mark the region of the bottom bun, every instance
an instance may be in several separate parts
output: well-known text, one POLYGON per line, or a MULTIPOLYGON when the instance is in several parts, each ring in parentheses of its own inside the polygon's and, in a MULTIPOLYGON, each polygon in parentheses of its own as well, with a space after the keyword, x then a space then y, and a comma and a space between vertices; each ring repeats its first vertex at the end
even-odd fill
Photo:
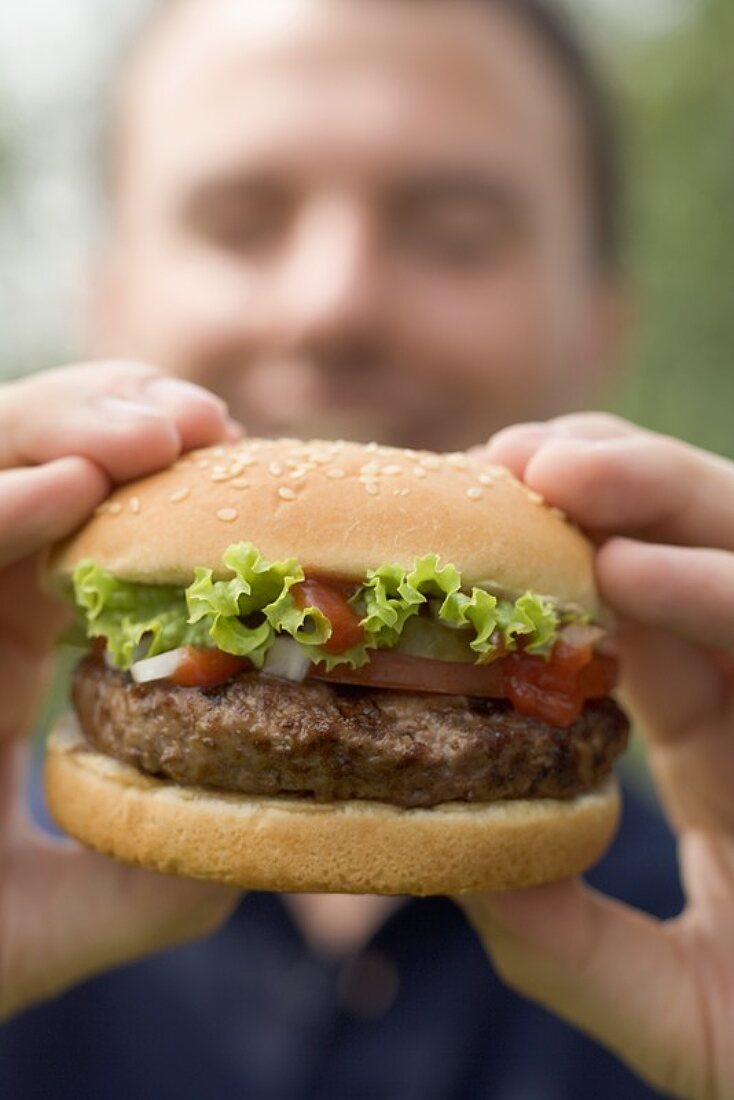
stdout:
POLYGON ((47 799, 52 816, 64 831, 100 853, 154 870, 258 890, 429 895, 501 890, 559 880, 582 872, 601 856, 613 836, 619 814, 619 791, 613 778, 597 789, 568 800, 511 800, 488 803, 445 803, 429 809, 404 809, 376 801, 350 801, 325 804, 298 797, 251 796, 182 786, 142 774, 134 768, 93 750, 82 736, 74 719, 64 718, 49 738, 45 772, 47 799))

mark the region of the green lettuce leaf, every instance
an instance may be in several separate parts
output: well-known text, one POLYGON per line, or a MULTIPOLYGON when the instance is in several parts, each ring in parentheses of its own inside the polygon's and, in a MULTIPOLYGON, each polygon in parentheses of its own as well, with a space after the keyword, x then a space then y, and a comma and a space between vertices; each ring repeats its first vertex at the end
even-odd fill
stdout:
POLYGON ((91 561, 84 561, 77 566, 73 579, 76 603, 86 614, 86 636, 106 638, 108 652, 117 667, 128 668, 136 659, 156 655, 184 645, 204 646, 210 644, 206 625, 189 623, 183 589, 167 586, 142 585, 121 581, 91 561))
POLYGON ((368 661, 370 649, 398 646, 407 622, 423 612, 422 622, 435 621, 437 628, 461 632, 479 664, 492 658, 499 648, 513 650, 522 636, 528 652, 549 654, 559 629, 560 616, 549 600, 529 591, 514 601, 496 597, 482 588, 462 591, 460 572, 450 563, 443 565, 434 553, 417 559, 410 569, 388 564, 370 572, 350 602, 360 616, 364 634, 363 642, 342 654, 328 654, 323 647, 332 634, 328 618, 316 607, 299 608, 290 589, 305 579, 301 566, 293 559, 270 563, 249 543, 231 545, 222 558, 232 577, 216 581, 212 569, 198 568, 188 589, 122 582, 89 560, 78 565, 73 578, 77 605, 85 613, 87 637, 105 637, 113 662, 126 669, 133 661, 184 645, 215 646, 226 652, 249 658, 256 667, 261 667, 276 634, 288 634, 305 647, 311 660, 330 669, 347 663, 356 669, 368 661))

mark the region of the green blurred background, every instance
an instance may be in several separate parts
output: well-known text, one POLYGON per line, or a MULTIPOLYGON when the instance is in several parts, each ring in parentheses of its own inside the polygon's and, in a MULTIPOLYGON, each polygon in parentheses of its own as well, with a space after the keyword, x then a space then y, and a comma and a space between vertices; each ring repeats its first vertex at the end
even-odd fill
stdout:
POLYGON ((620 88, 627 143, 630 202, 627 256, 638 308, 638 331, 618 408, 635 420, 734 457, 734 125, 734 3, 730 0, 701 0, 692 19, 668 34, 647 42, 617 42, 611 53, 612 69, 620 88))

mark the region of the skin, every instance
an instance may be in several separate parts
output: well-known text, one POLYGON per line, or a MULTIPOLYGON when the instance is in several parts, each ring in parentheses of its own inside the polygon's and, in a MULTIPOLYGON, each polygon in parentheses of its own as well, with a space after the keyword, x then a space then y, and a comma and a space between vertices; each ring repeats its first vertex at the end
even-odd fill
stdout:
POLYGON ((661 923, 596 893, 579 881, 462 901, 504 980, 599 1039, 666 1095, 704 1100, 723 1100, 734 1092, 734 1057, 729 1039, 734 1025, 734 953, 730 933, 734 904, 734 813, 732 809, 734 702, 734 526, 730 504, 734 490, 734 465, 673 440, 656 436, 613 418, 598 415, 561 418, 548 424, 524 425, 499 433, 486 448, 487 459, 508 465, 531 486, 595 534, 602 544, 595 564, 601 595, 620 617, 619 641, 625 699, 645 736, 650 764, 663 806, 677 838, 685 907, 678 919, 661 923))
MULTIPOLYGON (((193 0, 176 8, 139 49, 122 91, 114 217, 107 253, 94 283, 93 346, 100 355, 133 354, 221 392, 252 431, 340 434, 441 447, 469 446, 512 419, 551 416, 591 397, 615 356, 621 308, 614 283, 591 265, 589 228, 572 113, 564 90, 535 45, 502 15, 466 4, 422 4, 420 22, 409 4, 286 0, 268 4, 193 0), (415 180, 427 181, 430 203, 415 203, 415 180)), ((734 534, 726 507, 734 482, 731 465, 610 419, 583 417, 502 433, 490 443, 489 458, 505 462, 604 541, 598 563, 601 593, 621 617, 627 692, 647 734, 664 801, 679 836, 688 907, 682 918, 663 927, 570 883, 523 893, 463 901, 506 980, 594 1034, 658 1086, 680 1096, 723 1097, 734 1091, 734 1070, 725 1040, 732 1027, 730 920, 734 876, 730 790, 731 675, 709 644, 731 649, 734 534)), ((154 387, 152 368, 99 362, 0 388, 0 885, 0 1012, 9 1014, 92 973, 216 926, 235 904, 231 892, 133 871, 36 834, 21 805, 22 735, 29 729, 60 612, 35 585, 39 552, 89 515, 113 484, 163 466, 183 449, 233 432, 221 407, 197 390, 154 387)), ((306 933, 320 950, 354 947, 384 915, 380 900, 305 898, 300 911, 306 933)))
POLYGON ((513 420, 567 411, 599 391, 612 368, 621 328, 619 291, 611 277, 594 267, 577 119, 562 80, 531 37, 503 14, 474 3, 426 3, 416 21, 414 3, 387 0, 280 0, 274 3, 194 0, 178 7, 139 50, 120 93, 114 222, 106 260, 96 281, 94 349, 102 354, 125 352, 212 388, 223 396, 251 433, 325 435, 449 449, 472 445, 513 420))
POLYGON ((0 722, 0 1020, 35 1000, 50 996, 91 973, 210 930, 227 915, 237 897, 232 891, 162 877, 116 864, 68 842, 52 840, 29 820, 23 797, 23 774, 28 762, 26 736, 31 727, 55 640, 68 621, 68 612, 37 586, 44 548, 76 529, 104 499, 115 483, 149 473, 174 460, 182 450, 233 436, 223 402, 195 386, 164 378, 150 367, 121 362, 60 369, 0 388, 0 722))

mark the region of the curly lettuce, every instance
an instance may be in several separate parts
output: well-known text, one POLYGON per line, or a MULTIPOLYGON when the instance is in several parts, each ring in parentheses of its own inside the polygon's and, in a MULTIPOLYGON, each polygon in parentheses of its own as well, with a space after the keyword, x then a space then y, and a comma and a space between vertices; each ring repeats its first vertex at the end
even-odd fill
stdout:
POLYGON ((142 657, 153 656, 186 645, 204 646, 211 645, 207 623, 191 623, 188 618, 183 589, 169 586, 140 585, 122 581, 91 561, 84 561, 78 565, 74 573, 73 582, 77 607, 85 614, 87 638, 105 638, 112 661, 120 668, 129 668, 134 661, 142 657))
MULTIPOLYGON (((73 578, 75 600, 84 618, 87 637, 104 637, 113 663, 127 669, 134 661, 185 645, 214 646, 226 652, 248 658, 260 669, 276 636, 286 634, 304 647, 313 663, 323 663, 330 669, 346 663, 356 668, 368 662, 371 649, 400 647, 406 624, 420 615, 424 636, 433 622, 436 634, 454 631, 453 649, 466 642, 468 658, 482 664, 498 653, 514 649, 522 637, 527 652, 549 654, 563 620, 549 600, 529 590, 514 601, 498 597, 478 586, 465 591, 458 568, 432 554, 416 559, 411 569, 389 563, 369 572, 349 601, 360 618, 363 634, 361 643, 340 654, 327 653, 323 647, 333 633, 330 621, 316 606, 300 607, 291 590, 306 578, 296 559, 269 563, 249 542, 232 545, 223 556, 229 579, 216 580, 212 569, 196 568, 193 582, 187 588, 138 584, 122 581, 89 560, 78 565, 73 578)), ((415 647, 416 632, 411 630, 406 635, 415 647)))

